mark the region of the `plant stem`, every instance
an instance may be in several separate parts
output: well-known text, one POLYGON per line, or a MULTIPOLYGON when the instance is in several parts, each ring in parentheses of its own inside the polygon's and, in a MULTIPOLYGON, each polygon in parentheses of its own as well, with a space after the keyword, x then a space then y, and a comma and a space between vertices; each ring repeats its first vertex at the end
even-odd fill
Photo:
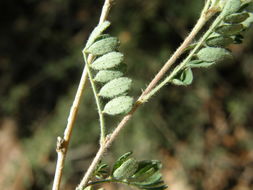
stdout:
MULTIPOLYGON (((67 122, 67 125, 65 129, 63 138, 59 137, 57 139, 57 146, 56 150, 57 154, 57 160, 54 179, 53 183, 52 190, 59 190, 63 172, 64 164, 68 148, 68 146, 70 142, 72 132, 77 115, 80 104, 81 98, 84 92, 87 82, 87 78, 88 76, 86 66, 85 66, 83 70, 83 71, 73 103, 71 108, 70 111, 67 122)), ((107 18, 111 7, 112 5, 113 0, 105 0, 102 10, 99 22, 99 24, 103 23, 107 18)), ((92 55, 89 55, 87 62, 89 63, 93 59, 92 55)))
POLYGON ((112 134, 107 136, 104 144, 101 146, 100 147, 96 155, 88 169, 81 181, 76 190, 81 190, 85 187, 86 187, 92 174, 94 171, 98 163, 99 163, 107 149, 109 148, 112 143, 116 138, 120 132, 124 127, 127 122, 132 118, 133 114, 137 109, 140 105, 137 101, 133 107, 131 111, 124 117, 115 129, 112 134))
POLYGON ((192 58, 194 55, 199 49, 214 30, 217 25, 223 20, 223 16, 224 15, 220 14, 213 23, 208 30, 203 36, 192 51, 190 53, 183 61, 180 65, 173 70, 171 74, 167 77, 158 85, 147 94, 143 97, 142 96, 142 101, 147 101, 164 86, 174 78, 185 66, 192 58))
POLYGON ((91 63, 88 63, 87 58, 85 53, 83 53, 84 61, 85 59, 88 74, 91 85, 95 99, 97 106, 99 116, 100 126, 100 145, 101 147, 104 143, 105 139, 105 128, 104 115, 102 111, 102 106, 99 98, 98 95, 97 89, 95 83, 94 83, 92 74, 89 64, 91 63))
MULTIPOLYGON (((91 182, 88 183, 87 186, 98 185, 96 184, 110 183, 120 183, 121 184, 132 185, 127 182, 114 179, 105 179, 103 180, 102 180, 91 182)), ((132 186, 134 186, 133 184, 132 186)))
POLYGON ((56 167, 54 180, 52 190, 59 190, 64 166, 64 164, 68 147, 71 137, 72 132, 76 118, 78 112, 79 104, 80 106, 80 101, 86 85, 87 83, 87 73, 86 68, 84 68, 79 85, 77 91, 75 98, 72 105, 68 119, 67 125, 65 130, 63 139, 60 137, 57 138, 57 148, 56 148, 58 159, 57 157, 57 162, 56 167))

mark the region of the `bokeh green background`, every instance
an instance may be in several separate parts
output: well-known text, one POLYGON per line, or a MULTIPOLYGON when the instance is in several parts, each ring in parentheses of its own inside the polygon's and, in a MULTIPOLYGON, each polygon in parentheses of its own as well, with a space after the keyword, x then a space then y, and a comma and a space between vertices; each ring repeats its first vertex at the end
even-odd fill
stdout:
MULTIPOLYGON (((0 189, 5 190, 35 190, 50 189, 53 178, 56 158, 55 147, 57 136, 62 136, 71 104, 74 97, 84 64, 81 51, 89 34, 98 21, 103 0, 10 0, 0 2, 0 123, 0 189)), ((105 160, 111 164, 119 155, 131 150, 138 159, 160 159, 164 166, 163 173, 170 190, 253 190, 253 52, 253 29, 246 32, 244 44, 231 46, 235 61, 204 70, 194 70, 194 83, 189 87, 166 86, 161 91, 139 110, 108 152, 105 160)), ((110 33, 119 37, 121 44, 120 51, 125 54, 128 71, 127 75, 135 81, 130 94, 137 97, 159 69, 183 40, 198 18, 204 0, 116 0, 108 20, 112 22, 110 33)), ((63 189, 74 189, 97 150, 99 134, 97 113, 90 87, 87 87, 75 127, 64 174, 63 189)), ((113 118, 107 117, 108 132, 112 130, 119 121, 120 117, 113 118)), ((111 188, 127 188, 120 186, 111 188)))

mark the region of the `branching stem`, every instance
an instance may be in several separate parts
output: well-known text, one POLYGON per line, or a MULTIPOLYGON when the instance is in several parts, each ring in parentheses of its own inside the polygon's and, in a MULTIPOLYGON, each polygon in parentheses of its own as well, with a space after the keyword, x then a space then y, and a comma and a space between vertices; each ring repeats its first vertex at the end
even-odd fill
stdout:
POLYGON ((102 147, 101 145, 96 155, 88 169, 81 181, 76 190, 81 190, 85 187, 86 187, 92 174, 94 171, 98 163, 99 163, 107 149, 109 148, 112 143, 116 138, 120 132, 124 127, 127 122, 132 118, 133 114, 137 109, 140 105, 139 103, 136 103, 132 109, 121 121, 115 129, 112 134, 108 135, 102 147))

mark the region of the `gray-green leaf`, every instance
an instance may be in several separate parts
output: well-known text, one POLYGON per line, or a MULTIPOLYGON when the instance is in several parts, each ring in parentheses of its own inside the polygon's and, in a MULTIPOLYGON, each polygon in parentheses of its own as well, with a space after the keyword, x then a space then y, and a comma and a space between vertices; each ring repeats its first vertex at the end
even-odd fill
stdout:
POLYGON ((224 8, 223 6, 222 12, 221 14, 225 16, 236 12, 240 9, 241 5, 241 1, 239 0, 227 0, 223 1, 219 1, 223 4, 225 3, 224 8))
POLYGON ((224 22, 231 24, 236 24, 240 23, 244 21, 250 16, 249 13, 245 12, 241 13, 234 13, 229 15, 225 17, 224 22))
POLYGON ((217 36, 215 37, 211 37, 206 40, 206 44, 209 46, 214 47, 225 47, 232 43, 233 43, 233 39, 230 37, 221 36, 217 36))
POLYGON ((138 163, 135 159, 131 158, 126 161, 118 168, 113 172, 113 176, 114 178, 119 180, 122 179, 126 179, 132 176, 136 171, 138 167, 138 163))
POLYGON ((244 27, 242 24, 227 24, 225 25, 224 25, 217 27, 216 32, 222 35, 226 36, 230 36, 238 34, 243 31, 244 27))
POLYGON ((121 71, 109 70, 102 70, 98 72, 94 78, 94 81, 98 82, 105 83, 112 80, 120 77, 124 75, 123 74, 121 71))
POLYGON ((141 182, 145 181, 150 177, 161 169, 161 165, 160 161, 154 160, 144 160, 139 162, 138 169, 134 175, 132 176, 131 181, 134 182, 141 182))
POLYGON ((108 21, 106 21, 96 27, 95 28, 90 35, 86 44, 85 49, 89 47, 103 32, 105 30, 110 26, 110 22, 108 21))
POLYGON ((208 62, 220 62, 225 60, 233 58, 232 57, 231 52, 223 48, 213 47, 205 47, 207 48, 202 48, 197 54, 197 56, 200 60, 208 62))
POLYGON ((115 115, 124 113, 128 113, 131 109, 133 104, 133 98, 128 96, 120 96, 118 97, 117 97, 108 102, 105 106, 103 112, 110 115, 115 115))
POLYGON ((253 13, 250 12, 249 14, 249 18, 248 18, 243 22, 242 23, 245 28, 251 27, 250 26, 253 22, 253 13))
POLYGON ((109 37, 97 41, 90 46, 86 49, 85 48, 84 52, 89 53, 95 55, 103 55, 110 52, 114 51, 118 48, 119 44, 119 42, 117 38, 113 37, 109 37))
POLYGON ((120 95, 124 93, 130 89, 132 82, 132 80, 126 77, 121 77, 116 79, 115 79, 107 83, 100 89, 99 96, 101 96, 107 98, 112 98, 116 96, 120 95))
POLYGON ((91 68, 95 70, 101 70, 110 69, 117 66, 123 61, 124 57, 122 53, 116 52, 111 52, 109 53, 108 53, 98 58, 91 64, 91 68))
POLYGON ((113 173, 116 169, 122 165, 122 163, 129 159, 129 158, 132 154, 132 152, 128 152, 124 154, 117 159, 113 167, 112 172, 113 173))
POLYGON ((183 86, 190 85, 192 83, 193 79, 193 74, 191 69, 190 68, 186 68, 181 74, 179 77, 180 78, 176 78, 171 81, 173 84, 178 85, 185 85, 183 86))
POLYGON ((207 62, 200 60, 193 60, 187 63, 187 67, 194 68, 206 68, 211 66, 216 63, 214 62, 207 62))

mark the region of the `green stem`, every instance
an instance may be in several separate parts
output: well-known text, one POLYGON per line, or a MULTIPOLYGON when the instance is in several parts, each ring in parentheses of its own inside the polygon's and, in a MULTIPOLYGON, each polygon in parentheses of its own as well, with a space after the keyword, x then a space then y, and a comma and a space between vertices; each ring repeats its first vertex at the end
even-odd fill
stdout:
POLYGON ((105 126, 104 117, 102 109, 102 105, 100 101, 95 83, 93 79, 93 76, 90 68, 90 64, 87 60, 86 54, 83 52, 84 59, 87 67, 87 71, 91 85, 95 99, 98 111, 100 124, 100 146, 102 146, 104 144, 105 140, 106 133, 105 130, 105 126))
POLYGON ((167 77, 158 85, 142 98, 142 101, 146 102, 148 100, 155 94, 164 86, 174 78, 185 66, 192 58, 199 49, 214 30, 220 23, 223 19, 224 18, 223 14, 220 14, 215 20, 208 30, 203 36, 195 47, 190 53, 183 61, 183 62, 176 67, 175 68, 168 77, 167 77))
POLYGON ((96 181, 92 181, 87 184, 87 186, 98 185, 96 184, 110 183, 119 183, 129 185, 131 185, 127 182, 126 182, 114 179, 103 179, 105 180, 96 181))

